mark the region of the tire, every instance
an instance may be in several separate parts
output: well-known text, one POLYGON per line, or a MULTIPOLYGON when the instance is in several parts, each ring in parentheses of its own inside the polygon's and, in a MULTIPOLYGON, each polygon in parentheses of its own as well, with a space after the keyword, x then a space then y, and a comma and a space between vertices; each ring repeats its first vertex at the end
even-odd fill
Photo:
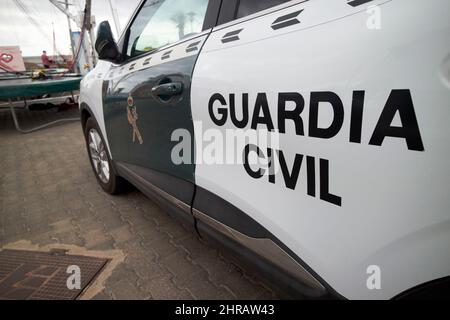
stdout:
POLYGON ((91 116, 86 122, 84 134, 89 158, 91 166, 99 184, 106 193, 114 195, 119 194, 126 190, 126 181, 121 177, 116 175, 116 172, 111 160, 109 154, 105 141, 95 120, 91 116))

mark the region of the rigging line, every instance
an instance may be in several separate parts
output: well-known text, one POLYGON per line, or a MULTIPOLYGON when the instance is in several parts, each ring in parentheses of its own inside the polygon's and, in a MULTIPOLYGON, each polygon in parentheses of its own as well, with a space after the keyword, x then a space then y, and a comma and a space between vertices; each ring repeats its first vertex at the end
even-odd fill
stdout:
POLYGON ((51 41, 50 40, 47 34, 37 22, 32 18, 30 14, 26 8, 20 0, 13 0, 13 1, 20 11, 25 14, 26 17, 32 25, 36 27, 41 34, 49 41, 51 41))
MULTIPOLYGON (((12 15, 7 15, 7 18, 10 26, 12 30, 17 44, 20 42, 19 39, 16 28, 16 22, 12 15)), ((13 12, 12 3, 9 1, 7 1, 7 4, 8 8, 7 12, 13 12)))
MULTIPOLYGON (((32 16, 31 13, 21 0, 13 0, 16 5, 26 16, 31 24, 36 27, 41 34, 46 38, 49 44, 52 44, 52 42, 47 33, 37 22, 32 16)), ((63 55, 57 50, 58 55, 61 56, 63 55)))

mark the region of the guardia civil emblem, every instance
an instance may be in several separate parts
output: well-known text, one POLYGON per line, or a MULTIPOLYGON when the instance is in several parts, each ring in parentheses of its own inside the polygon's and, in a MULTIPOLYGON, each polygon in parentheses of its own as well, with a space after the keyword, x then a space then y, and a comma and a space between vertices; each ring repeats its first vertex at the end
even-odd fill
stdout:
POLYGON ((127 108, 127 115, 128 121, 132 127, 133 131, 133 143, 135 143, 136 139, 138 140, 140 144, 143 144, 143 139, 138 127, 137 124, 138 117, 137 110, 136 106, 134 104, 134 100, 130 93, 130 95, 127 100, 128 107, 127 108))

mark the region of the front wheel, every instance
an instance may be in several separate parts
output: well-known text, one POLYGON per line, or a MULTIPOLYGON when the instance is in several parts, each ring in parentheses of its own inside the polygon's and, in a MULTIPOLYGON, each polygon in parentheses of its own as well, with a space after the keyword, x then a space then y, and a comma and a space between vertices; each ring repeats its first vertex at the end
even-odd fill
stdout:
POLYGON ((105 143, 97 124, 93 118, 89 118, 86 123, 84 135, 85 137, 88 153, 93 170, 99 183, 104 191, 110 194, 116 194, 120 193, 124 190, 126 182, 120 177, 116 175, 105 143))

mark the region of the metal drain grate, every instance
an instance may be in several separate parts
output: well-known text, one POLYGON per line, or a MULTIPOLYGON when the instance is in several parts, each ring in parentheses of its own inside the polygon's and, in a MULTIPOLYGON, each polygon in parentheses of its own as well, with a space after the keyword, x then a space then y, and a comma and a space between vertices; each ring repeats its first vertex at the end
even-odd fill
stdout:
POLYGON ((94 279, 98 275, 109 260, 101 258, 83 256, 69 255, 65 254, 65 251, 57 250, 49 252, 23 251, 15 250, 2 250, 0 253, 0 300, 75 300, 81 293, 94 279), (67 280, 71 274, 67 274, 67 268, 73 265, 79 266, 81 273, 81 285, 79 290, 75 289, 71 291, 67 286, 67 280))

